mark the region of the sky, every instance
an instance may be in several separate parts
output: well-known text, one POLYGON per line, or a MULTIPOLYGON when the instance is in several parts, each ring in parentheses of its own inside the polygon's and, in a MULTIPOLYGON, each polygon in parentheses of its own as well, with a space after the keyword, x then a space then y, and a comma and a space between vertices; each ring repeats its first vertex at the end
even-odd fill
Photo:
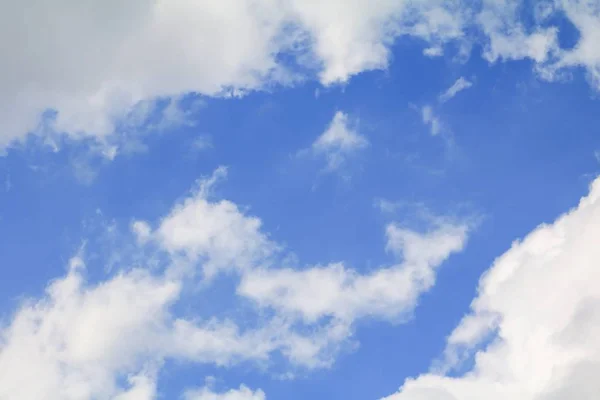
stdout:
POLYGON ((600 120, 600 2, 596 0, 225 0, 37 1, 0 1, 0 400, 262 400, 291 399, 440 400, 596 400, 600 391, 600 120))

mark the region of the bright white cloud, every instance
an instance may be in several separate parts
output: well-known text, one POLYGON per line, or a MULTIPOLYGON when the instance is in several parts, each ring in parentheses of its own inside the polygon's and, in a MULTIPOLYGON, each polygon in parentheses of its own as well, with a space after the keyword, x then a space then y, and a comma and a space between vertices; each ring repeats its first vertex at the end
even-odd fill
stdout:
POLYGON ((573 66, 584 68, 596 89, 600 89, 600 49, 597 44, 600 39, 600 5, 594 1, 577 0, 567 1, 556 2, 562 9, 571 23, 576 27, 580 35, 579 40, 573 48, 562 52, 559 61, 550 68, 553 70, 573 66))
POLYGON ((32 0, 6 3, 0 18, 0 42, 4 61, 0 67, 0 149, 28 133, 67 132, 73 137, 93 136, 105 145, 124 144, 111 135, 119 125, 123 135, 158 111, 166 121, 180 121, 186 117, 177 106, 177 96, 192 92, 210 96, 230 96, 279 84, 287 85, 305 78, 281 62, 278 56, 285 53, 318 74, 322 83, 327 85, 346 81, 354 75, 367 70, 386 69, 390 60, 390 47, 397 38, 407 35, 423 40, 428 55, 441 55, 448 41, 457 41, 460 48, 467 49, 478 39, 485 47, 484 56, 492 62, 501 59, 532 59, 543 77, 553 79, 566 67, 584 67, 596 88, 600 87, 600 52, 596 45, 600 32, 600 10, 593 0, 557 0, 544 2, 544 7, 536 6, 533 13, 538 25, 523 22, 521 9, 529 4, 518 0, 486 0, 479 2, 431 0, 417 2, 405 0, 335 0, 324 2, 297 0, 185 0, 83 1, 74 6, 70 1, 60 0, 49 4, 32 0), (562 12, 582 35, 575 47, 561 50, 557 38, 557 28, 547 23, 549 15, 562 12), (52 122, 40 125, 40 114, 49 108, 59 112, 52 122), (174 97, 164 110, 157 110, 153 99, 174 97), (473 31, 482 35, 466 34, 473 31))
POLYGON ((146 372, 128 377, 128 382, 130 386, 128 389, 118 394, 114 398, 114 400, 152 400, 156 399, 156 380, 154 376, 148 376, 146 372))
POLYGON ((439 101, 443 103, 449 100, 455 96, 460 92, 469 88, 474 84, 463 77, 459 77, 456 82, 443 93, 438 97, 439 101))
MULTIPOLYGON (((324 84, 343 82, 353 75, 366 70, 386 68, 389 58, 389 46, 400 34, 410 34, 441 42, 461 35, 457 14, 451 15, 439 0, 416 5, 404 0, 367 0, 316 2, 293 0, 225 0, 217 2, 205 0, 136 0, 125 3, 113 0, 102 2, 88 0, 75 5, 63 0, 49 4, 28 0, 4 5, 0 21, 0 46, 4 52, 0 72, 1 148, 31 131, 39 131, 39 118, 44 109, 58 110, 52 129, 76 136, 95 136, 104 142, 117 125, 144 121, 148 114, 156 111, 152 104, 152 99, 194 92, 210 96, 235 95, 275 83, 288 84, 300 78, 277 61, 277 55, 284 52, 296 55, 299 62, 319 72, 324 84)), ((164 109, 165 119, 182 117, 176 106, 164 109)))
MULTIPOLYGON (((199 182, 197 190, 171 210, 154 231, 147 222, 136 221, 130 225, 133 235, 131 243, 119 243, 128 252, 135 242, 140 253, 149 252, 144 256, 136 256, 136 265, 115 265, 117 273, 97 283, 87 282, 83 254, 73 258, 65 275, 52 281, 42 296, 25 301, 0 329, 0 399, 47 400, 115 399, 128 400, 151 400, 157 392, 157 377, 164 362, 168 360, 229 366, 245 361, 268 363, 275 353, 292 366, 319 368, 331 365, 340 349, 348 343, 354 319, 371 315, 389 319, 411 311, 419 294, 433 286, 436 268, 452 253, 462 250, 469 227, 443 223, 423 235, 391 224, 387 230, 387 250, 404 259, 399 265, 362 275, 340 265, 296 271, 288 269, 269 269, 269 259, 277 247, 261 232, 259 219, 245 214, 233 203, 223 200, 210 201, 212 187, 227 171, 219 167, 212 176, 199 182), (246 315, 242 326, 233 320, 175 315, 173 306, 182 300, 185 286, 198 284, 190 270, 211 266, 207 275, 231 268, 242 279, 237 293, 257 304, 256 315, 246 315), (261 323, 248 327, 248 320, 254 318, 261 323), (321 316, 334 317, 329 321, 321 321, 321 316)), ((226 391, 226 399, 248 391, 226 391)), ((257 391, 251 393, 256 398, 264 395, 257 391)))
POLYGON ((265 393, 259 389, 255 391, 242 384, 239 389, 231 389, 225 392, 218 393, 207 387, 200 389, 187 391, 183 397, 185 400, 265 400, 266 398, 265 393))
POLYGON ((315 323, 325 317, 331 317, 344 324, 332 326, 337 329, 352 323, 358 318, 368 316, 389 319, 401 318, 412 311, 420 294, 429 289, 434 284, 436 268, 452 254, 461 250, 466 243, 469 226, 461 223, 453 224, 449 223, 434 227, 430 232, 420 233, 391 224, 387 228, 387 249, 402 258, 402 262, 391 267, 379 269, 371 273, 361 274, 339 263, 299 270, 287 269, 270 270, 260 269, 250 271, 244 275, 237 292, 253 300, 263 307, 268 306, 286 315, 298 318, 307 323, 315 323))
POLYGON ((8 325, 0 331, 0 399, 46 400, 117 399, 127 400, 154 400, 156 370, 164 359, 174 358, 179 360, 227 366, 242 360, 265 360, 271 352, 282 349, 288 352, 293 344, 280 341, 266 329, 242 332, 233 322, 214 320, 194 322, 174 317, 170 311, 172 304, 179 300, 182 282, 159 276, 153 276, 146 270, 137 269, 125 272, 98 284, 87 284, 83 278, 84 266, 80 259, 74 259, 68 274, 50 283, 43 298, 25 303, 18 311, 8 325), (118 385, 118 377, 129 375, 129 387, 123 388, 118 385))
POLYGON ((493 62, 501 58, 509 60, 529 58, 538 63, 544 63, 557 49, 557 29, 553 27, 526 27, 521 18, 521 13, 524 3, 520 0, 484 0, 482 10, 477 16, 477 21, 483 32, 489 40, 485 50, 484 57, 493 62))
MULTIPOLYGON (((0 399, 20 398, 24 400, 110 398, 120 393, 114 379, 118 374, 141 370, 140 356, 158 352, 168 316, 167 308, 179 295, 179 283, 154 279, 143 271, 135 270, 93 287, 87 287, 82 278, 82 263, 77 261, 65 277, 56 280, 48 286, 46 296, 41 300, 26 304, 18 310, 10 324, 1 331, 0 360, 0 399), (122 340, 128 337, 136 340, 122 340)), ((139 387, 139 379, 133 379, 131 391, 147 391, 139 387)))
POLYGON ((351 76, 366 70, 383 69, 387 67, 390 56, 390 46, 399 35, 410 35, 419 37, 431 43, 443 43, 463 36, 462 27, 464 16, 460 8, 441 0, 431 0, 420 2, 414 2, 402 0, 336 0, 325 2, 310 2, 299 0, 294 0, 289 2, 297 19, 306 28, 314 42, 312 49, 317 61, 323 65, 320 76, 322 82, 326 84, 345 81, 351 76))
POLYGON ((276 247, 261 230, 261 222, 258 218, 245 215, 236 204, 226 200, 212 202, 208 199, 210 187, 226 175, 226 168, 218 168, 210 179, 202 181, 195 192, 173 208, 171 212, 161 222, 159 227, 155 233, 155 237, 162 247, 174 255, 183 254, 191 261, 201 263, 205 277, 210 278, 220 271, 225 270, 247 269, 261 263, 275 251, 276 247))
POLYGON ((366 148, 369 144, 368 140, 363 136, 359 134, 355 127, 351 126, 348 115, 338 110, 334 116, 328 127, 323 134, 318 137, 312 145, 312 149, 315 154, 324 155, 327 160, 327 170, 331 171, 339 168, 350 155, 361 149, 366 148))
POLYGON ((471 354, 475 365, 461 377, 452 377, 431 373, 407 380, 398 393, 386 398, 390 400, 459 400, 494 399, 539 400, 596 399, 600 390, 600 383, 597 378, 600 373, 600 291, 597 283, 600 279, 598 238, 600 234, 600 179, 595 180, 588 196, 582 199, 577 207, 559 218, 552 224, 540 226, 521 241, 516 241, 506 253, 499 257, 481 279, 478 295, 472 303, 471 310, 449 337, 445 357, 446 368, 459 363, 471 354))

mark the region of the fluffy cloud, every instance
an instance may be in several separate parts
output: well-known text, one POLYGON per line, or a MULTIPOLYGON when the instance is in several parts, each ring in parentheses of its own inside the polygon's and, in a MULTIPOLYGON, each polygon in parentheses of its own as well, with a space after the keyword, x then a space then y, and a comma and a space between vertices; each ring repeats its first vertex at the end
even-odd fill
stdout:
MULTIPOLYGON (((208 200, 211 186, 225 174, 225 169, 219 168, 212 177, 202 182, 199 189, 172 210, 152 235, 159 246, 171 253, 186 255, 186 262, 201 266, 207 278, 224 271, 235 271, 241 279, 236 293, 261 307, 275 311, 275 320, 261 331, 261 339, 270 338, 263 354, 278 348, 296 364, 312 367, 329 365, 336 350, 351 335, 353 323, 359 318, 373 316, 392 321, 404 317, 412 311, 420 294, 430 289, 434 284, 436 270, 450 255, 463 249, 471 226, 468 222, 456 221, 430 216, 431 228, 423 233, 405 228, 397 224, 389 224, 386 229, 386 249, 402 261, 391 267, 384 267, 367 274, 361 274, 340 263, 300 269, 275 267, 282 248, 267 238, 260 228, 260 219, 243 214, 236 205, 225 200, 213 201, 208 200), (311 326, 312 336, 308 338, 295 332, 296 322, 311 326)), ((330 135, 337 141, 340 133, 330 135)), ((257 341, 253 346, 263 348, 257 341)))
POLYGON ((196 322, 178 318, 171 314, 171 306, 180 299, 182 281, 154 275, 143 269, 135 269, 96 284, 87 283, 84 278, 85 266, 80 258, 73 258, 68 273, 52 282, 41 299, 29 301, 19 308, 8 325, 0 331, 0 399, 18 398, 23 400, 66 399, 97 399, 146 400, 154 399, 157 372, 164 359, 171 358, 190 362, 209 363, 226 366, 244 360, 265 360, 270 353, 280 348, 288 352, 293 343, 280 340, 266 328, 242 332, 233 322, 214 320, 196 322), (119 377, 127 377, 128 387, 118 385, 119 377))
POLYGON ((324 155, 327 160, 327 170, 331 171, 340 167, 349 155, 368 146, 369 142, 365 137, 359 134, 356 128, 351 127, 348 115, 338 110, 334 116, 326 131, 316 139, 312 146, 313 152, 318 155, 324 155))
POLYGON ((261 389, 254 391, 243 385, 238 389, 232 389, 228 391, 220 393, 215 392, 207 387, 195 390, 191 390, 185 393, 184 398, 186 400, 265 400, 266 396, 261 389))
POLYGON ((551 69, 556 70, 561 68, 575 66, 584 68, 596 89, 600 89, 600 50, 597 44, 600 39, 600 6, 596 1, 574 0, 572 1, 563 1, 558 3, 557 7, 561 7, 563 11, 569 20, 577 29, 580 35, 579 39, 575 46, 571 49, 562 51, 560 59, 551 69))
MULTIPOLYGON (((75 258, 67 275, 48 285, 46 296, 38 301, 26 304, 18 310, 10 324, 1 331, 0 360, 0 398, 47 399, 109 398, 118 394, 119 390, 115 383, 115 376, 133 369, 142 369, 139 356, 157 351, 168 317, 167 307, 178 297, 179 287, 178 283, 155 279, 143 271, 135 270, 93 287, 85 286, 82 274, 83 264, 75 258), (124 337, 136 337, 135 341, 123 340, 124 337)), ((127 396, 123 393, 122 398, 134 398, 132 392, 147 391, 139 386, 146 386, 140 377, 132 380, 132 387, 127 396)))
POLYGON ((342 263, 299 270, 286 269, 268 270, 257 269, 249 272, 243 276, 238 292, 252 299, 263 306, 269 306, 288 314, 296 314, 307 322, 314 322, 324 317, 329 317, 348 322, 364 316, 378 316, 383 318, 394 319, 412 310, 419 295, 433 285, 435 278, 435 269, 453 253, 462 250, 467 238, 468 226, 464 224, 444 224, 422 234, 392 224, 387 227, 388 249, 402 258, 402 262, 389 268, 380 269, 365 275, 346 268, 342 263))
POLYGON ((167 359, 227 366, 246 360, 266 361, 271 353, 279 351, 293 363, 308 366, 318 366, 315 361, 319 356, 319 337, 305 337, 291 331, 289 327, 274 323, 251 330, 241 330, 234 322, 212 319, 206 321, 186 320, 172 315, 171 306, 181 298, 182 280, 168 278, 168 274, 154 276, 146 269, 133 269, 96 284, 87 283, 84 278, 85 266, 80 258, 73 258, 67 274, 50 283, 44 296, 37 300, 31 299, 18 309, 9 323, 0 330, 0 399, 43 400, 96 399, 153 400, 156 388, 156 376, 162 362, 167 359), (307 346, 313 346, 312 360, 299 358, 296 353, 305 354, 307 346), (128 386, 122 387, 119 383, 121 377, 127 377, 128 386))
MULTIPOLYGON (((292 367, 317 368, 331 365, 339 349, 348 341, 354 319, 373 315, 391 319, 411 310, 419 294, 433 286, 436 267, 452 253, 461 250, 466 239, 467 226, 442 224, 423 235, 391 224, 387 230, 388 250, 404 258, 402 264, 363 275, 341 267, 315 268, 298 271, 274 268, 269 258, 281 251, 260 229, 260 219, 245 214, 236 204, 223 200, 210 200, 212 185, 226 173, 221 167, 210 177, 199 182, 198 187, 153 228, 148 222, 138 221, 131 224, 131 244, 120 243, 128 252, 135 243, 143 256, 136 256, 136 266, 118 264, 116 273, 98 282, 87 282, 83 253, 73 258, 65 275, 50 282, 42 296, 26 300, 0 329, 0 399, 47 400, 103 399, 150 400, 155 398, 158 374, 165 360, 229 366, 245 361, 268 363, 275 352, 292 367), (186 285, 196 285, 194 268, 201 268, 209 278, 220 271, 235 271, 241 280, 237 294, 242 295, 238 300, 252 300, 259 308, 244 317, 242 326, 233 320, 176 315, 174 306, 182 300, 186 285), (301 313, 307 323, 299 325, 294 313, 301 313), (330 292, 313 292, 322 283, 330 292), (312 297, 315 301, 304 306, 301 300, 312 297), (320 316, 335 317, 330 321, 321 321, 320 316), (295 283, 308 284, 304 289, 295 283)), ((215 395, 206 391, 194 392, 194 398, 240 398, 261 399, 264 394, 242 389, 215 395)))
POLYGON ((522 9, 529 6, 520 0, 469 2, 437 0, 416 2, 405 0, 334 0, 324 3, 299 0, 225 0, 217 2, 206 0, 136 0, 127 2, 86 0, 77 4, 62 0, 50 4, 26 0, 6 4, 0 17, 0 47, 4 50, 0 76, 0 85, 3 89, 0 99, 0 149, 32 132, 43 134, 51 132, 67 133, 76 138, 91 137, 104 144, 115 146, 115 131, 126 136, 139 125, 148 123, 148 116, 158 113, 165 119, 181 120, 177 97, 191 92, 209 96, 230 96, 275 85, 290 85, 316 72, 324 85, 342 82, 363 71, 386 68, 390 60, 390 47, 398 37, 408 35, 423 40, 428 55, 440 55, 448 41, 457 41, 462 49, 468 49, 477 41, 486 46, 484 55, 489 61, 530 58, 542 76, 551 79, 557 77, 564 68, 583 67, 596 87, 600 87, 600 52, 595 44, 600 34, 600 9, 592 0, 550 0, 535 8, 535 25, 522 21, 522 9), (547 23, 554 13, 563 13, 580 33, 579 42, 571 49, 561 49, 557 40, 558 28, 547 23), (159 98, 173 98, 163 110, 153 102, 159 98), (293 63, 283 63, 280 54, 292 55, 293 63), (46 110, 56 110, 56 115, 40 118, 46 110))
POLYGON ((226 270, 244 269, 254 266, 263 261, 276 250, 276 247, 261 230, 261 222, 259 218, 244 215, 242 211, 232 202, 224 200, 214 202, 208 201, 210 187, 219 179, 223 178, 226 174, 226 168, 218 168, 211 178, 202 182, 199 188, 189 197, 174 207, 170 214, 163 219, 155 235, 161 246, 172 254, 184 254, 190 261, 201 262, 205 277, 210 278, 219 271, 226 270))
POLYGON ((478 293, 471 306, 471 310, 449 337, 442 370, 458 366, 468 357, 473 357, 474 366, 459 378, 432 373, 407 380, 398 393, 386 398, 390 400, 453 400, 498 399, 537 400, 596 399, 600 390, 600 384, 597 377, 600 372, 600 294, 597 283, 600 279, 598 238, 600 234, 600 178, 592 184, 589 195, 581 200, 578 206, 549 225, 541 225, 521 241, 515 242, 509 250, 499 258, 481 280, 478 293))
POLYGON ((492 0, 483 0, 482 9, 477 16, 477 22, 488 39, 484 55, 489 61, 495 61, 501 58, 511 60, 529 58, 538 63, 544 63, 557 49, 557 27, 542 27, 538 26, 528 27, 521 18, 521 13, 526 4, 521 0, 510 0, 506 1, 492 0))
MULTIPOLYGON (((1 148, 33 131, 44 132, 48 129, 39 126, 41 114, 49 108, 58 112, 49 123, 51 130, 69 133, 75 137, 90 136, 106 141, 115 128, 143 122, 149 114, 157 112, 151 100, 193 92, 211 96, 236 95, 275 84, 289 84, 302 77, 279 61, 279 54, 286 53, 296 56, 297 62, 318 73, 324 85, 345 81, 351 76, 365 70, 386 68, 389 58, 389 46, 398 35, 409 34, 441 42, 460 35, 455 15, 451 16, 440 0, 417 5, 407 1, 387 0, 354 0, 351 4, 340 0, 316 3, 297 0, 225 0, 217 2, 205 0, 137 0, 128 2, 87 0, 76 5, 63 0, 49 4, 27 0, 4 5, 0 23, 2 30, 0 45, 4 51, 0 72, 1 148)), ((173 114, 171 108, 165 111, 165 119, 173 114)))

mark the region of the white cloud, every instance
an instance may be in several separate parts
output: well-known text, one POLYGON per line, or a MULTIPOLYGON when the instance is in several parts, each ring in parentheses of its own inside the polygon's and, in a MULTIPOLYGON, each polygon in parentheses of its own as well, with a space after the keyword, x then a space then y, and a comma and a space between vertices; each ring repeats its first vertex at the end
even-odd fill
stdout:
MULTIPOLYGON (((297 0, 225 0, 217 2, 205 0, 136 0, 125 3, 113 0, 98 3, 89 0, 75 6, 64 0, 49 4, 27 0, 6 5, 0 18, 2 29, 0 47, 4 50, 0 84, 3 89, 0 99, 1 148, 37 129, 41 113, 47 109, 58 110, 56 120, 50 124, 57 132, 69 132, 73 137, 94 136, 103 142, 113 131, 116 124, 144 120, 147 113, 155 111, 148 101, 193 92, 211 96, 234 95, 276 84, 288 84, 300 78, 278 61, 278 54, 287 52, 320 74, 320 81, 327 85, 348 80, 351 76, 366 70, 386 68, 389 60, 389 47, 397 36, 404 34, 418 36, 430 41, 441 42, 461 36, 459 14, 451 14, 439 0, 415 4, 402 0, 370 0, 336 1, 314 3, 297 0)), ((181 119, 182 114, 177 108, 168 107, 163 118, 181 119)))
POLYGON ((135 235, 138 242, 143 243, 147 242, 151 236, 151 228, 147 222, 143 221, 134 221, 131 226, 131 230, 135 235))
POLYGON ((210 189, 217 181, 225 176, 227 170, 219 167, 209 179, 201 181, 198 189, 188 197, 174 207, 168 216, 163 218, 157 230, 154 234, 156 239, 164 249, 175 255, 183 254, 191 261, 201 263, 205 277, 210 278, 220 271, 225 270, 247 269, 263 262, 276 250, 276 246, 261 230, 261 222, 259 218, 247 216, 239 209, 237 205, 227 200, 223 200, 212 202, 208 199, 210 189))
POLYGON ((422 39, 428 55, 441 55, 448 41, 457 41, 460 49, 469 49, 476 37, 485 47, 484 56, 490 61, 530 58, 543 78, 553 79, 565 68, 584 67, 596 88, 600 87, 600 52, 595 44, 600 33, 600 10, 595 2, 582 0, 548 0, 533 10, 535 26, 522 20, 522 8, 529 5, 521 0, 485 0, 481 3, 462 1, 431 0, 416 2, 405 0, 333 0, 326 2, 309 2, 301 0, 184 0, 84 1, 75 6, 65 0, 47 3, 26 0, 6 4, 0 17, 0 48, 4 50, 0 74, 0 133, 0 149, 25 136, 27 132, 65 132, 76 138, 94 137, 102 144, 113 147, 115 126, 130 128, 147 120, 148 114, 160 112, 165 121, 181 121, 188 117, 177 105, 178 96, 193 92, 208 96, 231 96, 280 84, 288 85, 305 78, 281 62, 279 55, 285 53, 319 76, 321 83, 327 85, 343 82, 363 71, 385 69, 390 61, 390 48, 397 38, 407 35, 422 39), (574 48, 561 49, 557 39, 557 27, 547 24, 551 14, 563 13, 582 35, 574 48), (52 121, 40 122, 41 114, 50 108, 59 112, 52 121), (171 98, 165 110, 157 110, 152 101, 171 98))
POLYGON ((51 281, 42 297, 28 299, 0 329, 0 399, 49 400, 112 399, 151 400, 157 392, 157 376, 165 361, 172 360, 229 367, 243 361, 250 361, 267 365, 276 353, 291 366, 312 369, 330 366, 341 349, 349 345, 354 320, 371 315, 386 319, 396 319, 411 311, 419 294, 431 287, 435 279, 435 270, 450 254, 461 250, 465 243, 468 226, 442 223, 422 235, 391 224, 387 230, 387 250, 404 259, 398 265, 362 274, 339 265, 301 270, 274 269, 269 258, 281 250, 261 232, 259 219, 245 214, 235 204, 225 200, 210 200, 212 187, 227 171, 220 167, 214 174, 198 183, 198 189, 172 209, 154 231, 147 222, 137 221, 131 224, 131 243, 123 243, 124 237, 120 237, 117 251, 130 252, 136 242, 135 266, 118 264, 132 257, 117 257, 116 273, 96 283, 87 282, 83 254, 73 258, 65 275, 51 281), (192 314, 183 318, 175 314, 173 306, 182 300, 186 285, 196 286, 192 268, 201 268, 208 276, 229 269, 239 276, 238 300, 251 299, 258 307, 243 317, 243 324, 214 317, 200 318, 192 314))
POLYGON ((340 167, 349 156, 359 150, 366 148, 369 144, 368 140, 363 136, 359 134, 355 127, 351 127, 348 115, 342 112, 338 111, 334 116, 328 127, 323 134, 318 137, 312 145, 312 149, 315 154, 321 154, 325 156, 327 160, 327 170, 331 171, 340 167))
POLYGON ((156 399, 156 380, 154 376, 149 376, 144 373, 128 377, 129 389, 126 390, 118 394, 114 397, 114 400, 152 400, 156 399))
POLYGON ((119 374, 142 369, 140 356, 158 352, 168 317, 168 305, 178 297, 179 283, 154 279, 143 271, 136 270, 95 286, 87 286, 83 281, 81 261, 76 261, 66 276, 56 280, 48 286, 46 296, 38 301, 24 304, 17 312, 9 325, 0 331, 2 337, 0 349, 0 398, 18 398, 23 400, 109 398, 120 393, 114 378, 119 374), (123 338, 135 338, 135 340, 123 340, 123 338))
MULTIPOLYGON (((431 287, 435 279, 435 270, 450 254, 461 250, 465 243, 468 227, 461 224, 441 223, 423 235, 391 224, 387 230, 387 250, 404 259, 398 265, 361 274, 339 265, 301 270, 270 269, 268 259, 278 247, 261 232, 259 219, 245 214, 235 204, 225 200, 210 200, 212 187, 227 171, 219 167, 212 176, 199 182, 197 190, 174 208, 154 231, 147 222, 136 221, 129 227, 132 231, 131 244, 121 235, 116 251, 135 251, 135 267, 121 264, 132 257, 116 257, 115 274, 95 283, 87 282, 83 254, 71 259, 67 273, 49 283, 44 295, 26 300, 0 329, 0 399, 47 400, 113 399, 151 400, 158 391, 156 379, 165 361, 211 364, 226 367, 246 360, 267 365, 275 353, 292 367, 321 368, 331 365, 340 349, 349 344, 354 319, 371 316, 393 320, 412 310, 419 294, 431 287), (198 282, 189 268, 205 268, 209 265, 213 274, 230 267, 240 278, 237 300, 251 299, 258 306, 242 318, 243 322, 195 315, 178 316, 174 311, 187 286, 195 287, 198 282)), ((201 307, 203 299, 200 292, 197 304, 201 307)))
POLYGON ((600 91, 600 49, 597 44, 600 39, 600 6, 597 2, 580 0, 567 1, 557 2, 557 6, 562 8, 570 22, 574 24, 580 34, 580 38, 573 48, 562 52, 559 61, 550 68, 556 70, 561 68, 575 66, 584 68, 596 89, 600 91))
POLYGON ((340 325, 332 325, 337 329, 353 322, 358 318, 370 316, 386 319, 399 319, 412 311, 420 294, 429 289, 434 284, 436 268, 452 254, 461 250, 465 244, 469 227, 465 223, 436 225, 432 230, 422 234, 391 224, 387 228, 387 249, 402 258, 402 262, 389 268, 378 269, 370 273, 362 274, 347 268, 341 263, 313 267, 301 270, 285 269, 258 269, 247 272, 243 277, 237 292, 253 300, 262 307, 270 307, 285 315, 300 319, 306 323, 315 323, 327 316, 344 323, 340 325))
POLYGON ((442 124, 438 116, 434 112, 433 108, 429 105, 427 105, 422 107, 421 111, 421 115, 423 123, 429 126, 431 134, 434 136, 438 135, 442 130, 442 124))
POLYGON ((137 269, 120 273, 114 277, 97 284, 86 283, 83 277, 85 267, 81 259, 73 258, 68 274, 51 282, 42 299, 29 301, 19 308, 10 322, 0 330, 0 399, 45 400, 116 399, 139 400, 154 399, 156 371, 164 359, 173 358, 180 360, 227 366, 243 360, 265 360, 271 352, 284 349, 287 353, 294 344, 277 341, 267 328, 254 331, 241 332, 233 322, 215 320, 194 322, 174 317, 170 311, 172 304, 179 300, 183 282, 162 276, 152 276, 147 270, 137 269), (123 388, 118 385, 118 377, 129 375, 128 387, 123 388))
POLYGON ((398 393, 387 398, 391 400, 457 400, 496 399, 539 400, 596 399, 600 390, 600 383, 597 378, 600 371, 600 293, 598 289, 600 249, 596 241, 600 234, 600 178, 592 184, 589 195, 581 200, 578 207, 563 215, 552 224, 540 226, 520 241, 516 241, 506 253, 499 257, 481 279, 477 296, 472 303, 471 310, 449 337, 445 357, 446 367, 451 367, 468 357, 473 357, 474 366, 460 377, 452 377, 431 373, 407 380, 398 393))
POLYGON ((438 97, 439 101, 443 103, 449 100, 454 97, 458 93, 471 87, 474 84, 463 77, 459 77, 456 82, 443 93, 438 97))
POLYGON ((538 63, 544 63, 557 49, 557 29, 553 27, 535 27, 529 30, 520 16, 523 5, 522 0, 509 0, 505 1, 493 0, 484 0, 482 9, 477 18, 477 22, 488 39, 484 54, 485 58, 493 62, 500 58, 509 60, 529 58, 538 63))
POLYGON ((306 27, 314 42, 312 51, 323 66, 320 75, 321 81, 326 84, 345 81, 353 75, 366 70, 383 69, 387 67, 390 56, 389 47, 396 37, 403 35, 413 35, 434 43, 442 43, 462 36, 463 14, 447 2, 436 0, 415 3, 401 0, 335 0, 327 2, 308 2, 300 0, 295 0, 290 2, 297 19, 306 27))
POLYGON ((183 396, 184 400, 265 400, 266 398, 265 393, 259 389, 255 391, 242 384, 239 389, 231 389, 228 391, 220 393, 215 392, 208 387, 205 387, 201 389, 187 391, 183 396))
POLYGON ((596 90, 600 90, 600 50, 596 44, 600 35, 600 8, 596 1, 580 0, 551 0, 536 3, 532 11, 536 22, 532 26, 522 19, 522 10, 529 5, 521 0, 500 1, 496 0, 485 0, 481 11, 477 17, 478 24, 488 40, 484 55, 489 61, 519 59, 529 58, 536 63, 536 69, 542 78, 551 80, 560 78, 566 69, 579 66, 585 70, 591 83, 596 90), (549 17, 557 14, 564 16, 577 30, 579 37, 573 48, 561 48, 558 39, 559 27, 547 23, 549 17))

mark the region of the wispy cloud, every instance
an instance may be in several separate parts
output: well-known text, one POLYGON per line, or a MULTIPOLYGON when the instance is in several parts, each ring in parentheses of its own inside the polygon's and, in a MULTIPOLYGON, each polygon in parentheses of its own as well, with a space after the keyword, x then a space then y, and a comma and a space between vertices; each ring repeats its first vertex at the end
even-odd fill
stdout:
POLYGON ((446 102, 451 99, 455 96, 460 92, 469 88, 474 84, 463 77, 459 77, 456 82, 443 93, 438 97, 439 102, 442 103, 446 102))
POLYGON ((429 105, 421 107, 421 115, 423 123, 429 126, 431 134, 434 136, 438 135, 442 130, 442 124, 438 116, 434 112, 433 107, 429 105))
POLYGON ((315 155, 323 155, 327 160, 327 170, 332 171, 338 169, 346 160, 350 156, 357 151, 368 147, 369 143, 366 137, 360 134, 355 126, 352 126, 346 113, 338 111, 323 134, 318 137, 312 145, 312 150, 315 155))

